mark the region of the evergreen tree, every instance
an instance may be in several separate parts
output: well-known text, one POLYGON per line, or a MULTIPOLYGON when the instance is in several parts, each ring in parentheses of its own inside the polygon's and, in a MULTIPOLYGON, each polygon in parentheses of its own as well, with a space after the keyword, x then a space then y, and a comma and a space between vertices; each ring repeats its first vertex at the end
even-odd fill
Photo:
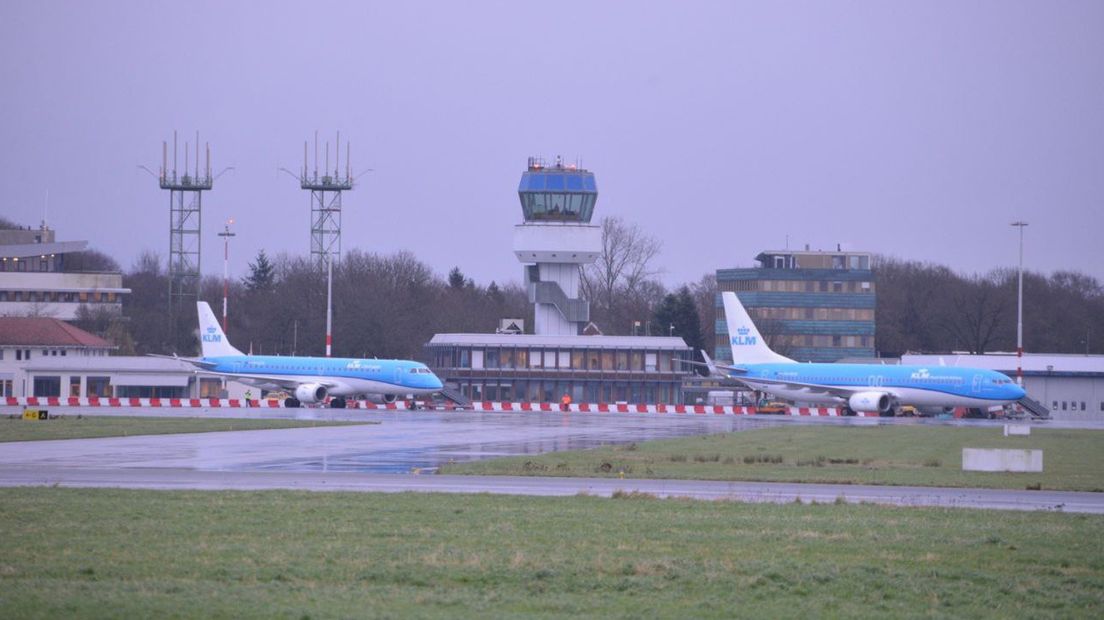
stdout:
POLYGON ((504 300, 504 296, 500 288, 495 281, 492 280, 487 289, 487 294, 490 299, 496 303, 500 303, 504 300))
POLYGON ((262 248, 258 253, 256 260, 249 264, 250 274, 245 278, 243 278, 243 283, 248 290, 252 292, 261 291, 269 291, 275 288, 275 268, 269 260, 264 250, 262 248))
POLYGON ((464 288, 466 281, 464 274, 461 271, 457 265, 448 273, 448 284, 451 289, 456 290, 464 288))
POLYGON ((654 314, 654 319, 662 335, 671 335, 682 338, 687 345, 693 349, 693 358, 700 358, 700 351, 705 345, 702 335, 700 319, 693 296, 687 286, 683 286, 675 293, 667 294, 658 305, 654 314))

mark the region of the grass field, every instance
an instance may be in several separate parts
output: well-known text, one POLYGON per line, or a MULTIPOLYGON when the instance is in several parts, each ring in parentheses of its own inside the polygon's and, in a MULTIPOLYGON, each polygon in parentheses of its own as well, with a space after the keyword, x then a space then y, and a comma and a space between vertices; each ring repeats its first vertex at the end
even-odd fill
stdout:
POLYGON ((865 484, 1104 491, 1104 431, 1033 429, 1029 437, 1003 437, 1001 427, 969 428, 937 426, 889 426, 865 427, 791 426, 607 447, 589 450, 507 458, 443 466, 441 473, 456 474, 574 476, 762 481, 821 482, 865 484), (961 448, 1031 448, 1044 450, 1044 470, 1041 474, 968 472, 961 471, 961 448))
POLYGON ((356 424, 363 424, 369 422, 340 422, 284 419, 200 418, 105 417, 95 416, 85 417, 65 416, 41 421, 30 421, 19 418, 0 418, 0 442, 63 439, 121 436, 273 429, 356 424))
POLYGON ((0 490, 0 617, 311 617, 569 617, 800 617, 815 616, 1100 617, 1104 612, 1104 516, 880 507, 865 505, 782 505, 647 499, 531 498, 474 495, 360 494, 286 492, 180 492, 35 488, 0 490))

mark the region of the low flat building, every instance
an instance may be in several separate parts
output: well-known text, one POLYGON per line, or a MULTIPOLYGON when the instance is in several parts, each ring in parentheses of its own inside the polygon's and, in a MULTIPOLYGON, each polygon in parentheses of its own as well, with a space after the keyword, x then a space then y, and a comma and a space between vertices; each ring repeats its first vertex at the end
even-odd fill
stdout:
POLYGON ((691 359, 692 351, 680 337, 656 337, 486 334, 436 334, 426 346, 427 363, 448 387, 475 401, 560 402, 565 394, 574 402, 603 403, 654 403, 679 404, 683 402, 682 381, 691 371, 691 366, 678 363, 675 359, 691 359))
POLYGON ((198 376, 191 365, 177 360, 135 356, 110 356, 116 347, 102 338, 55 318, 29 317, 0 317, 0 396, 116 397, 207 398, 223 397, 226 393, 220 378, 198 376))
POLYGON ((23 396, 38 396, 122 398, 218 398, 223 395, 222 379, 197 375, 193 366, 177 360, 135 356, 118 356, 99 358, 39 358, 22 368, 25 384, 30 388, 23 396))
POLYGON ((122 286, 122 273, 115 271, 98 271, 83 262, 81 252, 87 251, 87 241, 56 242, 53 230, 43 226, 37 229, 25 228, 0 231, 0 316, 42 316, 68 320, 77 319, 79 307, 86 306, 91 309, 104 308, 116 313, 121 312, 122 296, 131 292, 122 286))

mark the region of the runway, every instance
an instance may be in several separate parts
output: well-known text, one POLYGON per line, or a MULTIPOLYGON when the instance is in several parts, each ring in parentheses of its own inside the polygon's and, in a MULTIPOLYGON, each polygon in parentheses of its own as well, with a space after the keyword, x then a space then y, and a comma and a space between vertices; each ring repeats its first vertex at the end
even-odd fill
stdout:
MULTIPOLYGON (((0 443, 0 486, 45 486, 225 490, 289 489, 319 491, 487 493, 499 494, 569 496, 581 493, 608 497, 618 490, 647 492, 656 496, 757 502, 838 501, 907 505, 1104 513, 1104 494, 1063 492, 810 484, 582 478, 443 476, 432 474, 443 463, 594 447, 603 444, 636 442, 682 436, 735 431, 795 423, 873 425, 888 422, 876 419, 805 419, 741 416, 692 416, 439 412, 374 412, 310 409, 266 411, 264 417, 359 420, 378 424, 289 429, 0 443)), ((159 409, 157 416, 181 417, 190 413, 159 409)), ((145 414, 149 413, 114 409, 109 415, 145 414)), ((236 411, 234 417, 259 417, 252 411, 236 411)), ((920 423, 894 419, 893 424, 920 423)))

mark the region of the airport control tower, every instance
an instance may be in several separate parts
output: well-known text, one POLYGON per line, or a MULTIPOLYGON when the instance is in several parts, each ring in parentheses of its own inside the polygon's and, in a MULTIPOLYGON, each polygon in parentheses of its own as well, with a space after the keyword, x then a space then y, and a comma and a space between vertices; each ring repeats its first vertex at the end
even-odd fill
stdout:
POLYGON ((523 211, 524 222, 515 227, 514 250, 517 257, 525 266, 524 278, 530 302, 534 304, 534 333, 538 335, 578 335, 589 321, 589 302, 580 297, 580 270, 582 266, 594 262, 602 252, 601 228, 590 224, 597 196, 595 174, 573 165, 564 165, 558 157, 554 165, 548 167, 539 158, 529 158, 527 170, 523 173, 518 191, 523 211))

